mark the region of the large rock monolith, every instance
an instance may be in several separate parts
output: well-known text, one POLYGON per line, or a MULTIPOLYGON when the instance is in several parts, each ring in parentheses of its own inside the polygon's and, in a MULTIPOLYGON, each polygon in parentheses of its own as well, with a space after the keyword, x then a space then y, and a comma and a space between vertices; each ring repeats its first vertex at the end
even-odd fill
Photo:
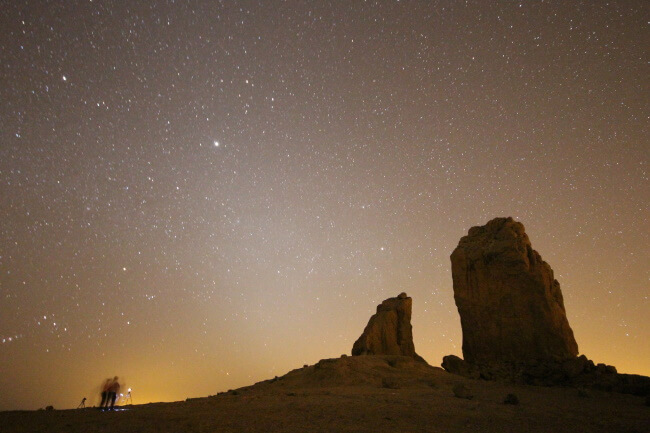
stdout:
POLYGON ((463 337, 463 350, 464 360, 473 364, 493 364, 550 360, 557 361, 574 358, 578 355, 578 346, 568 322, 559 283, 555 279, 551 268, 532 247, 523 225, 511 218, 497 218, 490 221, 484 226, 472 227, 467 236, 462 237, 457 247, 451 255, 454 298, 460 314, 463 337))
POLYGON ((353 345, 352 356, 365 355, 393 355, 408 356, 420 361, 425 361, 415 352, 412 334, 411 316, 412 308, 412 298, 408 297, 404 292, 396 297, 384 300, 377 308, 377 312, 370 319, 362 334, 353 345))

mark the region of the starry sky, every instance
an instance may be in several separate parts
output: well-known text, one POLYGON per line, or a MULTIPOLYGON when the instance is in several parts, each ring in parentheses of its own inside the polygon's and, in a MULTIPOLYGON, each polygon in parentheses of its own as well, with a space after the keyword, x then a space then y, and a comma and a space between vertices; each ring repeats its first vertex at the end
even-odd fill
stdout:
POLYGON ((378 303, 403 291, 412 296, 415 349, 434 366, 448 353, 462 354, 460 321, 453 297, 449 255, 469 228, 501 215, 522 221, 534 247, 555 271, 580 351, 595 361, 616 365, 620 372, 650 375, 650 265, 648 105, 648 4, 643 1, 306 1, 184 1, 5 1, 0 9, 0 304, 0 409, 75 408, 84 395, 94 405, 103 379, 119 375, 137 403, 205 396, 258 381, 349 351, 378 303))

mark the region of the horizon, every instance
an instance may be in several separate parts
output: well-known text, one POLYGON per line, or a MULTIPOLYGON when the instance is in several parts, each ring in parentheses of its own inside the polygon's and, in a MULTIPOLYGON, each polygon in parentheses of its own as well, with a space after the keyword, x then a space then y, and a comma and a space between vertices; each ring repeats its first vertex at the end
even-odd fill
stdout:
POLYGON ((132 389, 134 404, 202 397, 282 375, 295 368, 349 353, 379 303, 404 291, 413 298, 413 335, 416 352, 435 367, 446 354, 462 355, 462 332, 453 294, 449 255, 471 227, 483 225, 493 218, 510 216, 524 225, 533 247, 553 269, 580 352, 595 362, 616 366, 617 372, 650 376, 650 291, 649 160, 644 59, 645 2, 576 3, 467 1, 330 3, 289 1, 280 3, 262 1, 142 3, 61 1, 12 3, 0 11, 2 66, 0 77, 0 338, 0 410, 75 408, 83 397, 96 404, 101 381, 117 375, 132 389))

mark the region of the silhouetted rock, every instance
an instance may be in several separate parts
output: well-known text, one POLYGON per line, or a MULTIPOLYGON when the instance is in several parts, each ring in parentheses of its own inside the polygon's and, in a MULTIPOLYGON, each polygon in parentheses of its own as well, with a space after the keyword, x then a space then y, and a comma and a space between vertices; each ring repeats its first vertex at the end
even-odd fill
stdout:
POLYGON ((596 366, 597 371, 602 374, 616 374, 617 372, 616 367, 604 364, 605 363, 598 363, 596 366))
POLYGON ((579 376, 585 372, 594 368, 594 363, 583 355, 579 357, 565 360, 560 364, 559 368, 567 378, 574 378, 579 376))
POLYGON ((454 296, 460 315, 463 334, 463 352, 465 361, 475 364, 486 363, 519 362, 572 359, 578 355, 578 347, 567 319, 559 283, 554 278, 552 269, 532 247, 522 224, 510 218, 497 218, 480 227, 472 227, 451 255, 454 296))
POLYGON ((642 396, 650 395, 650 378, 645 376, 624 374, 618 374, 615 367, 603 364, 596 365, 584 355, 572 359, 560 361, 552 360, 543 361, 509 362, 482 364, 475 364, 469 363, 452 354, 443 358, 443 368, 450 373, 473 379, 482 379, 541 386, 572 386, 581 389, 588 388, 611 392, 617 392, 642 396))
POLYGON ((473 379, 477 379, 480 378, 480 374, 477 368, 457 356, 453 355, 450 355, 443 357, 442 367, 447 371, 454 374, 473 379))
POLYGON ((413 342, 411 321, 412 299, 402 292, 398 297, 386 299, 377 308, 377 312, 370 319, 362 334, 353 345, 352 356, 367 355, 398 355, 411 357, 419 361, 425 362, 415 351, 413 342))

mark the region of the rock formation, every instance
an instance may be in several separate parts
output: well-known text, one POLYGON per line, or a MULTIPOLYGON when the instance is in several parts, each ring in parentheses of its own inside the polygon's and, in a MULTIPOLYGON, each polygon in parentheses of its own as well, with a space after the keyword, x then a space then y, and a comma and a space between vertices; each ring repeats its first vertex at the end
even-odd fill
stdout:
POLYGON ((510 218, 495 218, 483 226, 471 228, 467 236, 463 237, 451 255, 454 296, 461 319, 464 359, 471 364, 497 364, 506 362, 557 361, 575 358, 578 354, 578 347, 567 319, 559 283, 554 278, 552 269, 532 247, 523 225, 510 218))
POLYGON ((395 355, 408 356, 420 361, 425 361, 415 352, 412 334, 411 316, 412 308, 412 298, 408 297, 404 292, 396 297, 387 299, 377 306, 377 312, 370 319, 362 334, 353 345, 352 356, 365 355, 395 355))
POLYGON ((448 372, 472 379, 477 379, 481 378, 481 375, 479 369, 471 364, 468 363, 462 359, 457 356, 453 355, 448 355, 444 357, 441 366, 448 372))
POLYGON ((596 364, 583 355, 578 357, 578 348, 567 319, 559 284, 554 278, 552 269, 531 246, 522 224, 510 218, 495 218, 484 226, 471 228, 451 255, 454 295, 461 319, 464 360, 454 355, 444 356, 442 366, 447 372, 474 379, 499 380, 533 385, 590 387, 601 390, 643 395, 650 395, 650 377, 617 373, 615 366, 596 364))

